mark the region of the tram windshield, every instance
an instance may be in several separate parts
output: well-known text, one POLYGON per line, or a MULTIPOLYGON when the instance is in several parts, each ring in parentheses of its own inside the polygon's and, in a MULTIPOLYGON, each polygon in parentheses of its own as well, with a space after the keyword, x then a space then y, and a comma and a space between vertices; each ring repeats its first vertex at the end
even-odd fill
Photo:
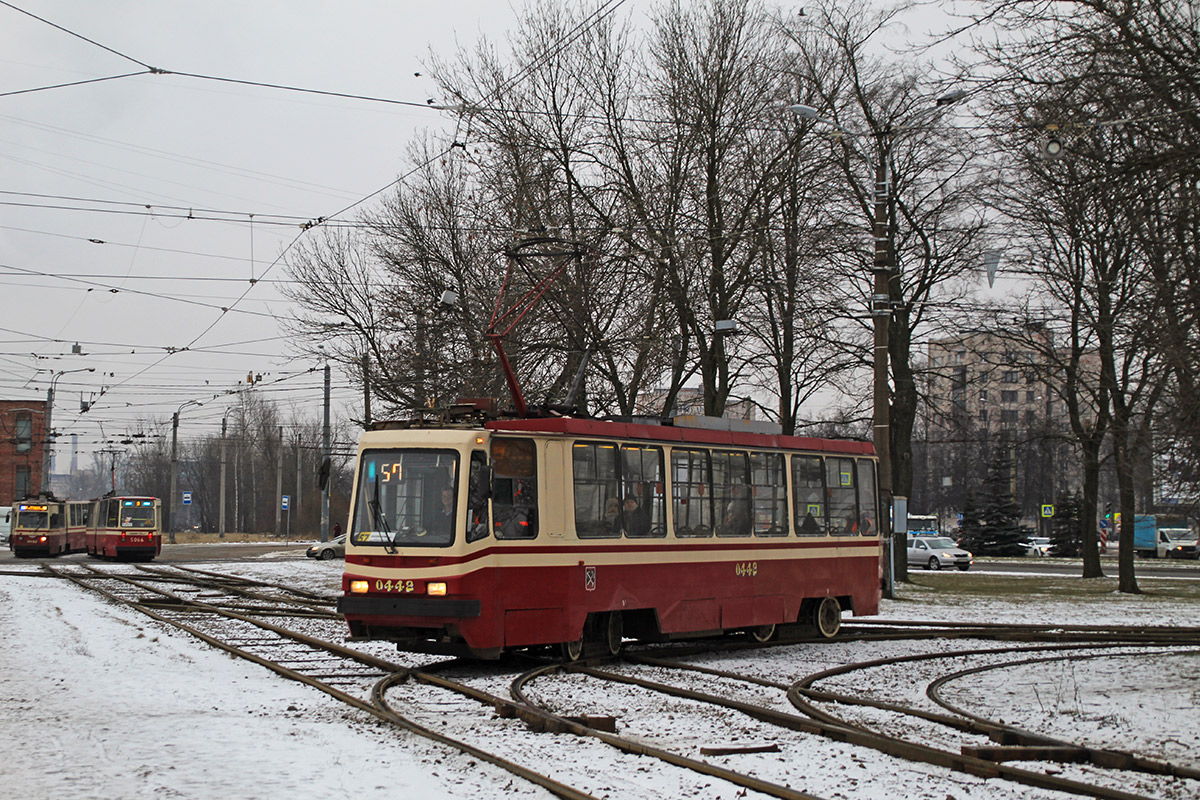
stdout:
POLYGON ((457 451, 425 449, 396 449, 365 451, 358 466, 356 506, 352 521, 351 540, 357 546, 445 546, 453 543, 459 515, 456 508, 459 455, 457 451))
POLYGON ((149 529, 155 528, 155 510, 152 500, 122 500, 120 511, 120 528, 149 529))
POLYGON ((16 526, 16 530, 42 530, 48 528, 48 513, 45 511, 32 511, 22 510, 18 512, 16 526))

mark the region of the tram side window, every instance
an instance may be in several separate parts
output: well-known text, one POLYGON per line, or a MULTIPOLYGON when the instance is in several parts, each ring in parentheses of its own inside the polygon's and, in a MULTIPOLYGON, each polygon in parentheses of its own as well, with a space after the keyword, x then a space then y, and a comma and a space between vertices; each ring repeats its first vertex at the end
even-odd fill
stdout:
POLYGON ((874 523, 878 519, 877 512, 877 498, 875 474, 875 462, 869 459, 858 459, 857 464, 858 475, 859 527, 858 534, 866 536, 870 536, 878 534, 874 523))
POLYGON ((753 505, 753 531, 756 536, 780 536, 787 535, 789 529, 786 492, 786 473, 783 453, 751 453, 750 458, 751 490, 753 505))
POLYGON ((824 477, 824 469, 821 456, 800 456, 792 456, 792 472, 795 514, 798 535, 825 535, 828 531, 827 512, 824 477))
POLYGON ((712 455, 712 490, 714 506, 720 510, 721 516, 717 529, 717 536, 749 536, 752 528, 752 506, 748 476, 748 453, 716 450, 712 455))
POLYGON ((577 535, 582 538, 620 537, 622 527, 620 485, 618 474, 618 448, 615 444, 596 442, 576 442, 572 448, 574 502, 575 506, 575 527, 577 535))
MULTIPOLYGON (((106 519, 106 527, 111 528, 115 528, 119 527, 119 510, 118 505, 115 501, 109 500, 104 503, 106 519)), ((181 516, 177 514, 176 517, 181 516)))
POLYGON ((493 525, 497 539, 531 539, 537 537, 537 486, 535 442, 530 439, 497 438, 492 440, 493 482, 493 525))
POLYGON ((855 482, 854 461, 849 458, 828 458, 826 462, 827 468, 827 492, 831 525, 835 535, 857 535, 858 525, 855 482))
POLYGON ((675 537, 707 537, 713 534, 713 513, 711 499, 712 495, 708 452, 703 450, 673 449, 671 455, 671 467, 675 537))
POLYGON ((491 495, 491 478, 487 463, 487 454, 482 451, 473 451, 470 456, 468 486, 468 526, 466 538, 467 542, 473 542, 487 537, 489 532, 488 501, 491 495))
POLYGON ((622 518, 622 528, 627 537, 665 537, 665 515, 663 489, 663 453, 661 448, 631 445, 622 445, 621 450, 622 518))

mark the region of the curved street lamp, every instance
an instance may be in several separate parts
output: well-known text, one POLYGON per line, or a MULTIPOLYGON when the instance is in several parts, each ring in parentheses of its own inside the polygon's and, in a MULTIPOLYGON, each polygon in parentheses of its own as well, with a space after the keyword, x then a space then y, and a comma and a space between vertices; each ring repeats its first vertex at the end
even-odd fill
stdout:
POLYGON ((170 480, 170 486, 167 515, 168 519, 168 540, 170 544, 175 544, 176 518, 176 500, 178 473, 177 438, 180 416, 183 409, 192 405, 202 406, 201 401, 189 400, 181 404, 172 417, 171 471, 170 480))
POLYGON ((868 133, 849 130, 832 120, 821 116, 816 108, 800 104, 788 105, 787 110, 801 117, 832 126, 841 134, 852 138, 874 136, 879 142, 879 159, 875 166, 875 198, 873 222, 874 256, 872 271, 874 275, 870 312, 873 319, 873 391, 874 445, 878 460, 879 528, 887 543, 887 560, 885 597, 893 598, 896 572, 906 569, 906 520, 892 520, 892 471, 890 441, 889 352, 889 327, 892 316, 890 285, 892 278, 898 279, 890 221, 892 206, 895 200, 890 172, 891 150, 897 135, 913 128, 918 121, 966 97, 968 92, 958 89, 936 98, 936 104, 915 114, 902 126, 887 125, 881 130, 868 133))
POLYGON ((63 370, 55 372, 51 378, 47 392, 45 416, 45 430, 43 438, 43 462, 42 491, 49 492, 51 488, 51 460, 53 444, 51 440, 52 434, 52 415, 55 387, 59 378, 66 374, 82 372, 94 372, 96 368, 77 368, 79 369, 63 370))

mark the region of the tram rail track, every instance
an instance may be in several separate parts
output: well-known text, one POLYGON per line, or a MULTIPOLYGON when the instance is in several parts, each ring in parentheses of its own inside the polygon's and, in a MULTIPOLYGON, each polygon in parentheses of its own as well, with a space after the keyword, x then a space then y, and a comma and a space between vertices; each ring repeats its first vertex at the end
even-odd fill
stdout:
MULTIPOLYGON (((512 678, 507 697, 447 676, 464 663, 455 661, 412 667, 366 653, 281 624, 290 616, 309 631, 341 620, 327 609, 330 598, 290 587, 199 570, 155 565, 120 574, 87 565, 46 565, 47 573, 70 580, 221 649, 314 688, 373 717, 497 766, 558 796, 583 800, 594 795, 473 744, 447 735, 419 720, 433 712, 401 705, 394 692, 404 684, 435 687, 490 709, 502 720, 515 719, 534 731, 553 731, 594 738, 626 754, 644 756, 766 796, 803 800, 817 797, 789 784, 802 785, 800 776, 780 782, 757 777, 752 769, 739 771, 640 739, 608 732, 535 701, 528 687, 558 672, 622 683, 742 714, 773 727, 872 749, 899 759, 936 766, 982 778, 998 778, 1020 784, 1109 800, 1139 800, 1150 795, 1043 772, 891 736, 822 709, 824 705, 869 706, 1000 743, 1002 747, 1038 748, 1065 758, 1079 746, 950 708, 932 711, 820 689, 816 683, 872 666, 868 661, 813 673, 797 681, 785 682, 679 662, 691 652, 713 654, 713 642, 694 646, 666 645, 624 655, 629 664, 692 672, 772 689, 794 706, 790 712, 694 689, 612 672, 610 659, 573 664, 541 663, 512 678)), ((950 630, 950 638, 970 637, 1003 641, 1022 636, 1040 643, 1019 648, 989 648, 994 653, 1022 650, 1029 654, 1111 648, 1100 640, 1121 634, 1138 647, 1200 646, 1200 629, 1151 630, 1106 626, 1034 626, 910 624, 883 621, 861 627, 897 641, 950 630)), ((1185 780, 1200 780, 1200 770, 1116 751, 1086 748, 1093 766, 1106 769, 1118 767, 1185 780)), ((763 645, 725 642, 720 649, 747 649, 763 645)), ((944 653, 913 655, 912 660, 946 658, 944 653)), ((881 659, 874 667, 905 662, 903 658, 881 659)))

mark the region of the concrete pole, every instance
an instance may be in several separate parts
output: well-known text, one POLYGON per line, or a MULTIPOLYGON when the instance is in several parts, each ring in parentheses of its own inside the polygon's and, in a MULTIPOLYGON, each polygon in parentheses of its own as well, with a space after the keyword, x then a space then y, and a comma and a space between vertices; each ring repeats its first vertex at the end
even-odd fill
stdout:
MULTIPOLYGON (((298 433, 295 448, 296 463, 295 484, 295 497, 293 505, 301 515, 301 519, 300 524, 303 524, 302 485, 302 450, 299 439, 298 433)), ((290 529, 290 507, 289 509, 289 531, 290 529)))
POLYGON ((43 465, 40 492, 50 492, 51 488, 52 420, 52 411, 54 400, 54 381, 58 376, 54 376, 47 391, 46 406, 44 417, 43 448, 43 465))
MULTIPOLYGON (((331 372, 330 367, 327 362, 324 368, 324 409, 323 432, 323 458, 327 459, 331 458, 330 404, 331 390, 331 372)), ((330 477, 322 491, 321 500, 321 542, 329 541, 330 513, 330 490, 332 482, 332 467, 330 477)))
POLYGON ((277 538, 282 533, 282 509, 283 467, 283 427, 279 425, 278 429, 277 452, 277 469, 275 515, 275 526, 274 530, 277 538))
POLYGON ((167 512, 169 543, 175 544, 176 516, 176 499, 178 475, 177 439, 180 411, 175 411, 172 418, 171 470, 170 477, 170 487, 168 499, 168 508, 167 512))
MULTIPOLYGON (((892 491, 890 432, 889 357, 889 328, 892 314, 889 283, 894 269, 890 224, 891 188, 889 178, 889 159, 892 133, 888 130, 879 135, 880 159, 876 172, 874 220, 874 245, 872 314, 874 329, 873 378, 874 445, 878 459, 879 520, 881 536, 891 547, 885 546, 885 555, 892 559, 890 574, 901 579, 905 576, 906 542, 897 538, 893 528, 891 507, 892 491)), ((885 587, 884 597, 894 598, 894 579, 885 587)))
POLYGON ((223 416, 222 422, 221 445, 220 481, 219 492, 219 538, 225 538, 226 534, 226 484, 227 462, 227 416, 223 416))

